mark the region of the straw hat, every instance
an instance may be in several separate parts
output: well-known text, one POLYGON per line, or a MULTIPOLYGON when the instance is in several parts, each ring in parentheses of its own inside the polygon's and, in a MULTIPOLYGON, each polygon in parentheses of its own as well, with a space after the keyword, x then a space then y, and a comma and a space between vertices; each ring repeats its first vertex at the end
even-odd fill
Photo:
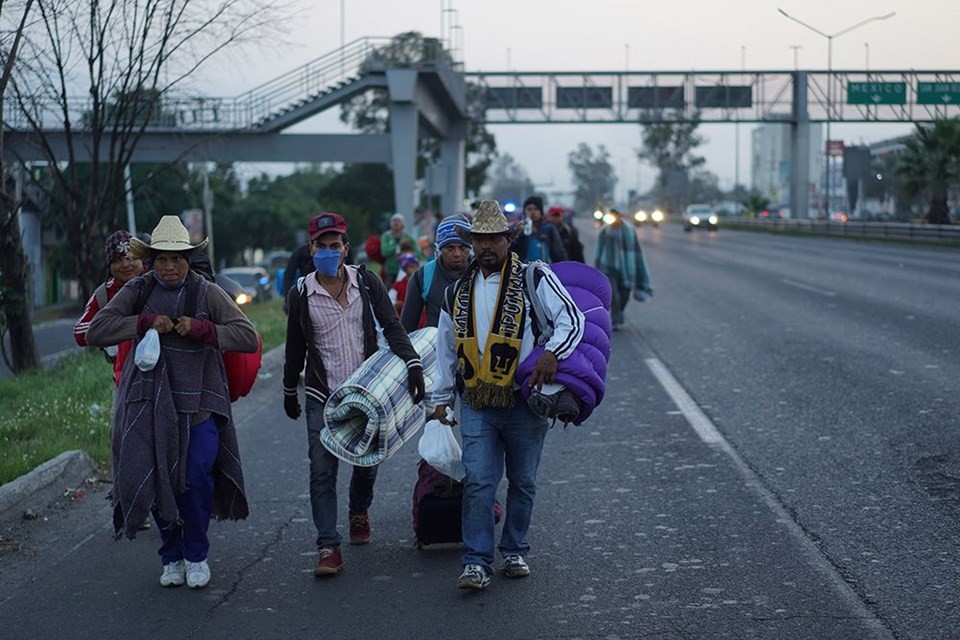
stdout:
POLYGON ((457 226, 454 231, 463 239, 469 241, 476 235, 506 235, 511 242, 521 231, 523 223, 510 224, 503 212, 498 201, 494 200, 482 200, 473 218, 472 225, 468 228, 457 226))
POLYGON ((152 252, 180 252, 205 249, 210 240, 206 238, 197 244, 191 244, 189 232, 176 215, 167 215, 162 217, 157 225, 151 233, 151 242, 148 244, 135 237, 130 239, 130 248, 129 255, 136 259, 142 259, 152 252))

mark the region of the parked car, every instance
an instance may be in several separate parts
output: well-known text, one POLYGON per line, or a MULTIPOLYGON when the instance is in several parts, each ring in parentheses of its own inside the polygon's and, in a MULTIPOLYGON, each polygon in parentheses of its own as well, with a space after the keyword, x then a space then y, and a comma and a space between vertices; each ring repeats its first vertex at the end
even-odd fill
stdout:
POLYGON ((689 232, 696 228, 704 228, 710 231, 717 231, 718 217, 713 211, 709 204, 692 204, 687 206, 683 214, 683 227, 684 231, 689 232))
POLYGON ((277 251, 272 251, 265 255, 263 259, 259 262, 257 264, 267 270, 271 273, 275 273, 279 268, 285 268, 288 263, 291 253, 291 252, 283 250, 275 250, 277 251))
POLYGON ((244 288, 237 282, 231 278, 220 273, 214 275, 214 281, 219 286, 239 305, 247 304, 251 301, 244 288))
POLYGON ((241 285, 250 302, 258 303, 268 301, 273 298, 273 290, 271 286, 271 278, 268 272, 262 267, 234 267, 221 270, 219 274, 228 277, 241 285))

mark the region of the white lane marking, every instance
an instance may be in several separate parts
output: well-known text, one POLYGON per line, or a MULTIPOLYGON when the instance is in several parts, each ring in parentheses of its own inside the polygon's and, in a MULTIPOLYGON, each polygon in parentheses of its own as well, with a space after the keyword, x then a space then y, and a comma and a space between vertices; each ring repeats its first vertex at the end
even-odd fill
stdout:
POLYGON ((817 287, 787 279, 781 279, 782 283, 798 288, 823 295, 829 297, 834 297, 837 292, 822 289, 817 287))
POLYGON ((88 542, 93 539, 96 534, 91 534, 77 544, 68 551, 61 559, 63 559, 70 555, 76 551, 82 546, 88 542))
POLYGON ((699 436, 705 443, 714 444, 722 442, 723 438, 713 424, 660 360, 655 358, 647 358, 645 362, 676 405, 699 436))
POLYGON ((841 600, 851 609, 862 624, 878 638, 893 638, 892 633, 842 577, 832 563, 783 506, 775 494, 766 487, 761 477, 749 467, 660 360, 656 358, 646 358, 645 363, 703 441, 717 448, 727 455, 745 481, 745 485, 756 493, 773 514, 777 521, 786 528, 790 536, 796 540, 803 554, 811 565, 830 582, 841 600))

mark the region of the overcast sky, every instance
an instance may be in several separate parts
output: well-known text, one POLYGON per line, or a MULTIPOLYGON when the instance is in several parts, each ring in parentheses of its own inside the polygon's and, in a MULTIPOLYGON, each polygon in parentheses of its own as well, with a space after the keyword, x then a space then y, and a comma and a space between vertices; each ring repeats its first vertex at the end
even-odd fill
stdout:
MULTIPOLYGON (((825 33, 835 33, 869 17, 896 11, 889 20, 871 23, 833 40, 833 69, 860 70, 868 63, 872 70, 925 69, 960 69, 960 0, 878 0, 872 3, 853 0, 682 0, 660 3, 638 0, 593 0, 578 4, 548 0, 313 0, 303 2, 300 17, 292 24, 285 43, 274 43, 245 55, 246 62, 217 73, 216 93, 234 95, 341 46, 341 15, 346 43, 365 36, 391 36, 411 29, 433 37, 452 35, 468 71, 537 71, 590 71, 739 70, 742 53, 747 70, 791 70, 796 49, 800 68, 825 69, 827 65, 827 40, 780 15, 778 7, 825 33)), ((493 127, 500 151, 510 153, 527 169, 536 184, 546 192, 570 189, 567 155, 580 142, 606 145, 619 176, 618 197, 629 187, 649 188, 655 175, 652 167, 637 165, 633 151, 640 143, 639 125, 597 125, 505 125, 493 127)), ((709 170, 720 176, 722 186, 730 188, 735 172, 734 125, 705 125, 700 128, 709 140, 704 152, 709 170)), ((833 125, 832 137, 852 143, 867 142, 906 133, 910 125, 833 125)), ((749 131, 752 125, 741 125, 741 181, 749 184, 749 131)), ((311 130, 334 130, 333 117, 314 120, 311 130)))

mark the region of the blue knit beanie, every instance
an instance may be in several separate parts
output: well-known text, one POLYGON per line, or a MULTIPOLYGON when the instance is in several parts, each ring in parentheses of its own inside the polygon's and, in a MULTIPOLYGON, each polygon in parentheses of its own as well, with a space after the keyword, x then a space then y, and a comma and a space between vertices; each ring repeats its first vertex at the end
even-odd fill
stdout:
POLYGON ((471 225, 461 216, 451 216, 441 221, 436 230, 436 247, 438 251, 444 247, 453 243, 459 243, 471 248, 471 245, 457 234, 455 230, 458 227, 466 231, 470 231, 471 225))

